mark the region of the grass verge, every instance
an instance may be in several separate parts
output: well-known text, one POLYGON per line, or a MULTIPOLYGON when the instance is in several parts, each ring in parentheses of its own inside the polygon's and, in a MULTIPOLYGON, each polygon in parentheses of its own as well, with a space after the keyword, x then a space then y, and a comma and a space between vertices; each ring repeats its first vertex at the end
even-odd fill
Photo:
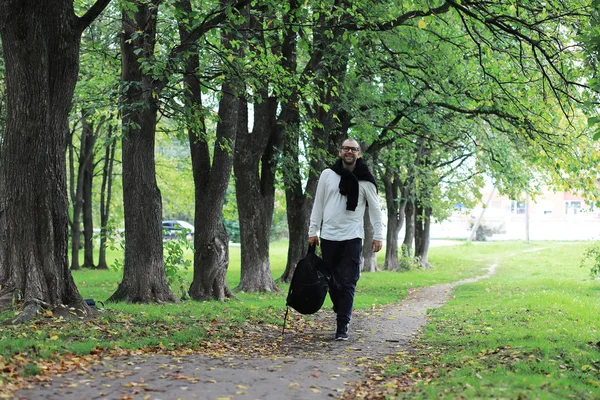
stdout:
POLYGON ((443 252, 443 256, 449 260, 465 257, 475 261, 497 265, 496 272, 491 278, 459 286, 454 290, 453 299, 443 307, 430 311, 430 321, 423 335, 415 342, 415 354, 400 354, 384 367, 385 383, 371 388, 371 398, 431 398, 584 399, 600 399, 600 336, 598 282, 591 279, 589 269, 579 267, 583 251, 590 243, 567 243, 543 242, 528 244, 514 243, 489 243, 472 246, 458 246, 443 252))
MULTIPOLYGON (((590 279, 589 270, 579 267, 583 251, 590 243, 567 243, 543 242, 528 244, 517 242, 496 242, 431 248, 430 259, 435 268, 401 273, 391 272, 364 273, 358 285, 355 308, 364 309, 402 300, 411 288, 456 281, 483 274, 491 264, 497 264, 497 272, 491 278, 457 287, 452 300, 443 307, 430 312, 431 321, 424 333, 415 343, 416 352, 398 354, 381 364, 379 378, 361 398, 426 398, 441 397, 464 398, 598 398, 600 391, 600 365, 598 312, 600 305, 598 282, 590 279)), ((37 361, 84 357, 106 351, 143 351, 195 349, 216 341, 225 341, 258 326, 281 327, 288 285, 282 284, 280 293, 251 294, 238 293, 239 299, 225 302, 204 302, 186 301, 178 304, 156 305, 111 304, 94 321, 63 321, 48 314, 24 326, 0 328, 0 384, 7 384, 17 375, 33 375, 48 365, 37 361)), ((104 301, 115 291, 121 275, 113 271, 81 270, 73 273, 82 296, 104 301)), ((272 271, 275 278, 283 274, 287 244, 278 241, 272 248, 272 271)), ((240 282, 239 248, 232 248, 227 282, 232 289, 240 282)), ((15 315, 5 312, 0 317, 0 322, 6 322, 15 315)))

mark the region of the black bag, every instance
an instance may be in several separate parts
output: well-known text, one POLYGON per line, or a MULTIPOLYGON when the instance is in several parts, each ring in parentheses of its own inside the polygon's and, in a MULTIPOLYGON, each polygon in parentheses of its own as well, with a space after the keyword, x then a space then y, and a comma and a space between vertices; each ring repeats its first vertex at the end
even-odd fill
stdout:
POLYGON ((85 302, 90 308, 94 309, 98 309, 98 304, 101 304, 103 308, 104 307, 104 303, 101 301, 95 301, 95 300, 91 298, 86 298, 88 299, 84 299, 85 302))
POLYGON ((325 268, 323 261, 319 256, 315 254, 315 245, 309 247, 307 255, 299 261, 297 265, 291 281, 286 302, 287 306, 291 307, 302 314, 312 314, 317 312, 321 308, 328 293, 329 281, 329 276, 325 268))

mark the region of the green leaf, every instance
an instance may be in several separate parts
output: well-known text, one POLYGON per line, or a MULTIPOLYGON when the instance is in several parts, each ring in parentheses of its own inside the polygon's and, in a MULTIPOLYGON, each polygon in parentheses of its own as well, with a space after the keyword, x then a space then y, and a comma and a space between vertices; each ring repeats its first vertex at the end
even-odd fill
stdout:
POLYGON ((587 121, 588 125, 590 127, 599 123, 600 121, 600 116, 595 116, 597 117, 589 117, 587 121))

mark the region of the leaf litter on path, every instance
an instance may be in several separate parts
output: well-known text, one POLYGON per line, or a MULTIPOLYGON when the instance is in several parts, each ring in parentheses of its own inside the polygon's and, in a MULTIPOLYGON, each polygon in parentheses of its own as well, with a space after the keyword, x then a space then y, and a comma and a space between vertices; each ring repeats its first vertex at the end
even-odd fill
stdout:
POLYGON ((94 354, 60 361, 61 368, 43 364, 38 375, 19 381, 20 390, 9 389, 14 398, 58 400, 106 398, 111 399, 265 399, 322 399, 326 398, 355 399, 382 399, 404 390, 418 380, 434 379, 434 368, 407 366, 407 372, 398 377, 386 377, 383 372, 386 364, 393 362, 397 364, 410 363, 411 342, 426 322, 427 309, 438 308, 449 299, 452 287, 463 282, 457 282, 412 290, 402 302, 370 310, 356 310, 354 314, 348 341, 334 341, 335 314, 328 310, 322 310, 311 317, 293 313, 282 338, 280 326, 264 326, 260 329, 241 329, 227 340, 217 340, 193 344, 188 348, 168 351, 160 347, 135 351, 124 350, 107 352, 97 349, 94 354))

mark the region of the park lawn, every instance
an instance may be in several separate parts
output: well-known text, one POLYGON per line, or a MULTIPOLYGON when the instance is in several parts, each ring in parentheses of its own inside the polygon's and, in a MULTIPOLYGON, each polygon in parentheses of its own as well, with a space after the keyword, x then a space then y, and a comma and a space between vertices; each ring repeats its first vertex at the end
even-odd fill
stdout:
POLYGON ((589 268, 580 267, 582 252, 590 243, 540 242, 530 244, 514 243, 489 243, 472 246, 458 246, 442 251, 441 256, 448 261, 463 257, 477 259, 496 264, 496 273, 490 278, 456 287, 451 301, 443 307, 430 312, 430 322, 416 344, 417 352, 413 355, 404 354, 384 368, 387 378, 415 382, 405 388, 392 390, 398 398, 446 398, 600 399, 600 322, 598 317, 600 309, 599 281, 591 279, 589 268))
MULTIPOLYGON (((453 299, 443 307, 430 312, 431 321, 415 344, 417 352, 397 355, 378 366, 384 379, 372 382, 374 394, 378 389, 389 397, 430 398, 437 397, 470 398, 492 397, 497 398, 598 398, 591 393, 600 393, 600 354, 595 343, 600 340, 598 313, 600 306, 598 291, 599 282, 590 278, 589 269, 578 266, 588 242, 490 242, 430 248, 430 262, 436 267, 405 272, 388 272, 362 273, 355 302, 356 308, 367 309, 402 300, 411 288, 450 282, 485 274, 490 265, 497 264, 497 271, 491 278, 455 287, 453 299), (413 382, 404 387, 392 382, 413 382)), ((100 348, 107 350, 171 349, 196 348, 210 341, 224 340, 254 326, 281 327, 288 284, 279 284, 281 292, 256 294, 238 293, 236 299, 225 302, 204 302, 188 301, 166 305, 108 303, 97 319, 90 321, 61 321, 49 315, 20 327, 2 326, 0 333, 0 362, 8 363, 21 358, 19 374, 35 374, 39 369, 30 360, 55 360, 67 354, 88 355, 100 348)), ((81 295, 104 301, 116 290, 121 274, 113 271, 81 270, 73 273, 81 295)), ((274 278, 281 276, 285 267, 287 242, 273 243, 271 265, 274 278)), ((240 247, 231 247, 227 281, 231 289, 238 285, 240 273, 240 247)), ((0 314, 0 322, 10 320, 15 313, 0 314)), ((11 378, 0 373, 0 382, 11 378)), ((185 271, 190 281, 192 271, 185 271)))

